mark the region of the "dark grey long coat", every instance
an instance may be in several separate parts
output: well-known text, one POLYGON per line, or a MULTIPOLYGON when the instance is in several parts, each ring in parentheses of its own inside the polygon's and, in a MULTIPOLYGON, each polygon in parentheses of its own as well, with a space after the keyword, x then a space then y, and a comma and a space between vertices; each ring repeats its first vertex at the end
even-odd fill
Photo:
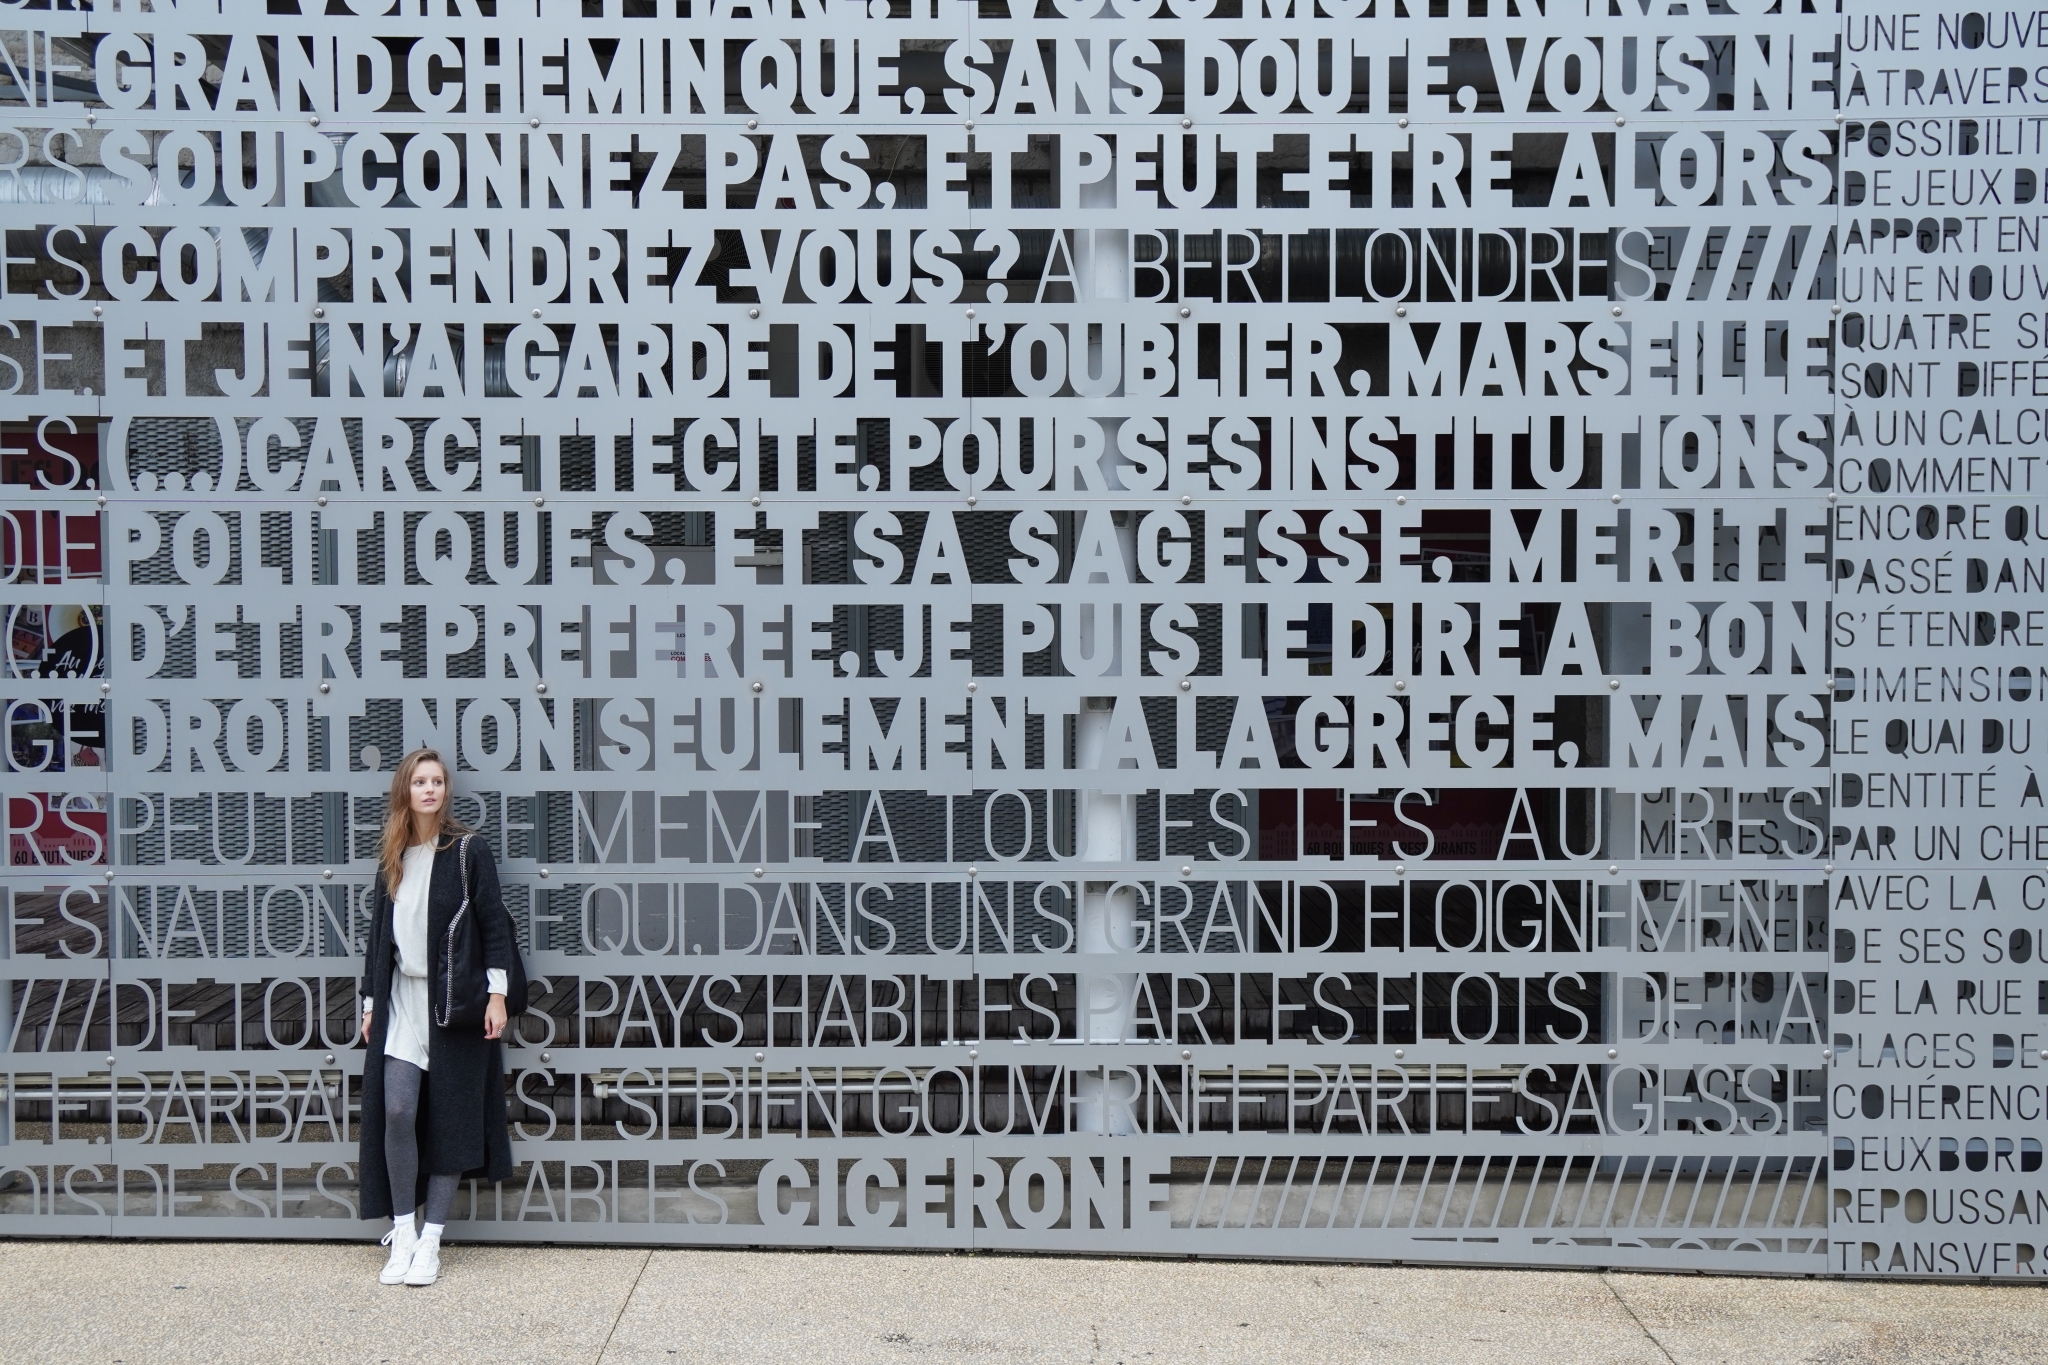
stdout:
MULTIPOLYGON (((429 1064, 416 1125, 419 1136, 419 1182, 414 1206, 424 1201, 428 1174, 452 1171, 494 1182, 509 1178, 513 1167, 506 1116, 504 1068, 500 1042, 484 1038, 481 1027, 470 1030, 440 1028, 428 1020, 429 1064)), ((358 1182, 363 1219, 379 1219, 393 1216, 385 1153, 384 1048, 390 1013, 390 990, 397 963, 391 897, 380 881, 373 906, 370 941, 365 962, 365 995, 375 1003, 363 1084, 358 1182)), ((511 969, 517 948, 513 925, 503 902, 492 851, 483 836, 474 836, 470 846, 471 908, 487 967, 511 969)), ((447 839, 435 855, 429 894, 430 983, 441 978, 449 925, 464 899, 455 839, 447 839)))

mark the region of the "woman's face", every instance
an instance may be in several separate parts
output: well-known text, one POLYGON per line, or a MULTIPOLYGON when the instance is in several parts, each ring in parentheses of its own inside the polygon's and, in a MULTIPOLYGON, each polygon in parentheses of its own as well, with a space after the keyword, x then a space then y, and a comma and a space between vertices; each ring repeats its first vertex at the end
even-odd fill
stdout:
POLYGON ((410 783, 410 809, 416 815, 437 816, 443 809, 447 796, 447 775, 441 764, 433 762, 422 762, 415 770, 410 783))

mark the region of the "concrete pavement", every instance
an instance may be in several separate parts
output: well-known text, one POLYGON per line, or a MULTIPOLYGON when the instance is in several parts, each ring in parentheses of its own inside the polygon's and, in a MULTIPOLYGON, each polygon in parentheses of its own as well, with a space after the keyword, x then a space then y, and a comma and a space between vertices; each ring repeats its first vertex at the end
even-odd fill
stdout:
POLYGON ((1108 1365, 1327 1365, 1331 1362, 1448 1365, 1741 1365, 1788 1362, 2036 1362, 2048 1353, 2048 1294, 2035 1288, 1554 1272, 969 1255, 448 1246, 441 1283, 429 1291, 382 1287, 375 1280, 381 1249, 341 1244, 24 1241, 0 1243, 5 1310, 0 1357, 14 1365, 243 1365, 486 1365, 696 1365, 872 1365, 952 1361, 1108 1365))

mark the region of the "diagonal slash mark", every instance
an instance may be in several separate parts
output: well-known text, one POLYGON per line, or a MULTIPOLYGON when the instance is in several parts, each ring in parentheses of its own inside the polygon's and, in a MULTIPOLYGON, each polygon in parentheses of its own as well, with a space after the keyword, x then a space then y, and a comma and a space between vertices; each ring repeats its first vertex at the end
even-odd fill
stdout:
POLYGON ((637 1291, 637 1287, 652 1257, 652 1249, 649 1249, 643 1258, 642 1265, 637 1269, 633 1282, 624 1298, 604 1341, 594 1360, 594 1365, 601 1365, 618 1326, 637 1291))
POLYGON ((1614 1286, 1608 1273, 1602 1272, 1599 1277, 1610 1293, 1644 1335, 1651 1342, 1670 1365, 1677 1365, 1675 1358, 1657 1337, 1646 1326, 1614 1286))

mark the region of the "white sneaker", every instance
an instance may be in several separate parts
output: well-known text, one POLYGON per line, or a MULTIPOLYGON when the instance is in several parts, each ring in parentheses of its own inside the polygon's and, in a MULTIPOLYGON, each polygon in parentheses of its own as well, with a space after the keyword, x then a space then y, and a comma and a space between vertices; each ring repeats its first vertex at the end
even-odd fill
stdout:
POLYGON ((393 1285, 404 1283, 413 1260, 419 1236, 410 1215, 395 1221, 392 1229, 379 1243, 390 1247, 390 1255, 379 1276, 380 1284, 393 1285))
POLYGON ((411 1258, 409 1268, 403 1273, 403 1283, 413 1287, 424 1287, 433 1285, 437 1279, 440 1263, 440 1234, 438 1229, 429 1229, 418 1236, 411 1258))

